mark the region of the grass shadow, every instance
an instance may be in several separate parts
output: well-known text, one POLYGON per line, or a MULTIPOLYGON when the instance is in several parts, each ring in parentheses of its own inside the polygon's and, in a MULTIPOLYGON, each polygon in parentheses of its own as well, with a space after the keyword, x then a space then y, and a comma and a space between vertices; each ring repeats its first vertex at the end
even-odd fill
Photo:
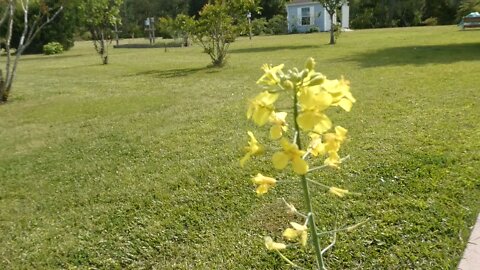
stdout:
POLYGON ((52 60, 55 59, 56 59, 75 58, 83 56, 85 56, 85 54, 61 54, 57 55, 40 55, 32 57, 28 57, 33 55, 25 55, 26 57, 22 56, 20 59, 20 61, 42 61, 48 59, 52 60))
POLYGON ((282 50, 286 50, 307 49, 312 49, 317 48, 320 46, 312 45, 301 45, 299 46, 281 46, 261 47, 250 48, 234 49, 228 51, 231 53, 253 53, 266 52, 270 52, 282 50))
POLYGON ((200 68, 186 68, 182 69, 160 70, 152 70, 139 72, 131 75, 129 76, 139 76, 143 75, 152 76, 159 78, 171 78, 182 77, 197 73, 206 70, 205 74, 206 73, 215 73, 219 72, 216 68, 208 67, 204 67, 200 68))
POLYGON ((480 60, 480 43, 466 43, 464 44, 456 44, 438 45, 395 47, 382 49, 359 54, 350 58, 344 59, 342 60, 353 61, 360 63, 364 67, 407 65, 445 64, 448 64, 461 61, 476 61, 480 60))

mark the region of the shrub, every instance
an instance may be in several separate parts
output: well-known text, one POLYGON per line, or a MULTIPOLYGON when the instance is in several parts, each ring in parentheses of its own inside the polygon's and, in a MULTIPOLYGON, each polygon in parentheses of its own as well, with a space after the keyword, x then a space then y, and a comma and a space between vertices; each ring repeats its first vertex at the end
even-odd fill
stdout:
POLYGON ((314 26, 313 26, 309 28, 308 33, 315 33, 320 31, 318 27, 314 26))
POLYGON ((429 26, 434 26, 438 24, 438 19, 435 17, 429 17, 431 18, 427 18, 423 23, 424 25, 429 26))
POLYGON ((51 42, 43 46, 43 51, 45 55, 59 54, 63 52, 64 48, 63 49, 63 45, 58 42, 51 42))
POLYGON ((282 34, 286 34, 288 31, 288 26, 286 17, 283 15, 275 15, 275 16, 271 18, 268 22, 268 27, 272 34, 277 34, 275 35, 282 34))
POLYGON ((252 21, 251 25, 252 29, 252 33, 255 35, 258 35, 269 34, 270 31, 269 30, 267 26, 268 24, 267 20, 264 18, 260 18, 252 21))

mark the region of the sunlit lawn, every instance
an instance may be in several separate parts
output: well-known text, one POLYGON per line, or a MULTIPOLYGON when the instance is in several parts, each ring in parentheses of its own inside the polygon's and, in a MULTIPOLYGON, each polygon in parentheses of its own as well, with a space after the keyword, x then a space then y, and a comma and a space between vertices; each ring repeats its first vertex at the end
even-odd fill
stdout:
MULTIPOLYGON (((338 225, 352 224, 369 218, 369 222, 353 232, 339 235, 336 247, 326 256, 329 269, 454 269, 461 257, 471 227, 480 209, 480 80, 480 30, 462 31, 449 25, 440 27, 355 31, 342 34, 336 47, 327 46, 328 34, 315 34, 242 38, 232 44, 227 66, 221 69, 206 68, 210 60, 199 47, 162 49, 110 49, 110 64, 103 67, 89 42, 79 43, 70 51, 58 56, 27 56, 22 59, 10 103, 0 106, 0 269, 53 269, 57 268, 110 269, 290 269, 278 256, 265 250, 262 237, 269 234, 279 240, 281 232, 293 218, 286 213, 280 198, 284 197, 301 208, 302 203, 296 179, 278 186, 264 197, 257 197, 249 178, 260 170, 266 174, 275 174, 268 157, 253 162, 244 170, 237 162, 247 141, 246 131, 256 128, 245 120, 246 102, 259 91, 255 83, 263 63, 302 66, 308 56, 316 57, 320 71, 332 78, 344 76, 351 81, 352 92, 358 100, 351 113, 329 112, 335 122, 349 129, 350 139, 340 154, 352 156, 340 171, 326 170, 317 175, 316 180, 363 194, 339 200, 315 188, 315 204, 322 229, 331 229, 336 221, 338 225)), ((301 253, 287 252, 288 256, 308 267, 311 251, 301 253)), ((266 141, 268 131, 257 131, 260 141, 266 141)))

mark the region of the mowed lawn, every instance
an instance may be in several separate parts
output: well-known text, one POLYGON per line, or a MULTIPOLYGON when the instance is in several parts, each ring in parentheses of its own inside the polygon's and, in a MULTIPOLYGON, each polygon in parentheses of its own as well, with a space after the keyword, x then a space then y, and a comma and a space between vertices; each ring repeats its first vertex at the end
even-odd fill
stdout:
MULTIPOLYGON (((227 66, 221 69, 206 68, 210 60, 199 47, 163 49, 110 49, 110 65, 102 66, 90 42, 80 42, 71 50, 59 56, 34 55, 22 57, 10 102, 0 106, 0 269, 290 269, 276 254, 266 251, 262 236, 269 235, 279 241, 282 231, 294 218, 288 215, 280 198, 284 198, 303 209, 299 182, 293 177, 262 197, 256 197, 250 177, 258 172, 276 175, 268 156, 252 162, 243 170, 238 162, 248 138, 246 130, 255 130, 261 142, 267 142, 268 129, 257 129, 245 119, 247 101, 260 91, 255 82, 262 74, 261 65, 267 63, 301 67, 310 55, 318 61, 318 69, 330 78, 344 76, 351 81, 351 91, 358 101, 349 114, 332 109, 329 114, 335 123, 349 129, 349 141, 341 151, 342 156, 352 156, 340 169, 320 171, 314 179, 362 194, 338 199, 313 186, 320 228, 327 230, 369 219, 367 223, 352 232, 340 234, 335 248, 325 256, 329 269, 454 269, 461 258, 472 225, 480 209, 480 30, 459 31, 455 26, 438 27, 371 30, 343 33, 335 47, 327 45, 328 34, 313 34, 241 38, 232 44, 227 66)), ((312 251, 298 252, 290 251, 285 254, 296 262, 310 268, 312 251)))

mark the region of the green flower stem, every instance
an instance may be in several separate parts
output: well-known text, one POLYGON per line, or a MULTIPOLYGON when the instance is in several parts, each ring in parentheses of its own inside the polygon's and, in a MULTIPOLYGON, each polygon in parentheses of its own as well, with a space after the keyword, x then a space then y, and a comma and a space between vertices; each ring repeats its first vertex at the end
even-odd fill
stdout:
POLYGON ((278 255, 290 265, 295 268, 304 270, 306 269, 299 266, 294 263, 284 255, 278 250, 277 251, 278 255))
POLYGON ((317 259, 317 263, 318 269, 325 269, 325 265, 323 259, 322 251, 318 235, 317 234, 317 230, 315 222, 315 218, 312 207, 310 192, 309 190, 307 178, 303 175, 302 177, 301 175, 301 181, 304 194, 305 201, 307 208, 308 213, 310 214, 309 222, 310 233, 315 252, 317 259))
MULTIPOLYGON (((325 266, 322 253, 322 249, 320 243, 315 222, 315 217, 313 211, 310 192, 309 190, 308 181, 305 175, 301 175, 301 180, 305 201, 306 206, 308 211, 307 215, 311 216, 308 220, 310 231, 310 233, 316 256, 317 264, 318 269, 325 270, 325 266)), ((295 131, 297 135, 295 139, 295 143, 297 144, 299 150, 302 150, 301 138, 300 133, 300 129, 297 121, 298 113, 298 98, 296 89, 294 89, 294 106, 293 111, 294 115, 294 125, 295 131)))

